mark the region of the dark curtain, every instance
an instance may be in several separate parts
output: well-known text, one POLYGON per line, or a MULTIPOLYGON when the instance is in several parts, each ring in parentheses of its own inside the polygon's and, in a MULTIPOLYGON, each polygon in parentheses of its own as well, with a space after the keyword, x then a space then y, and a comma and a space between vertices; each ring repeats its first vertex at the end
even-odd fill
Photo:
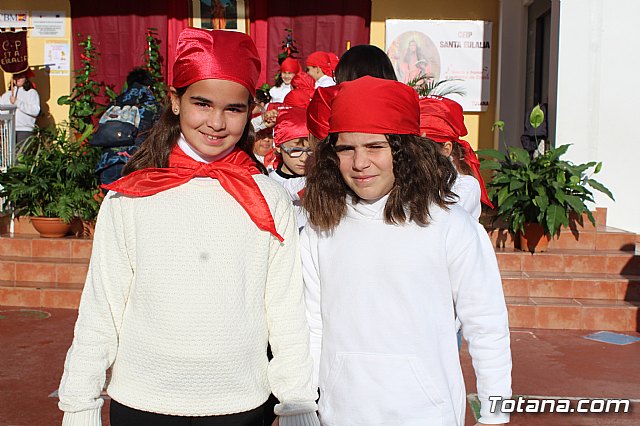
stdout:
POLYGON ((107 2, 101 2, 82 0, 71 0, 71 12, 72 22, 74 67, 79 68, 81 50, 77 43, 84 40, 90 34, 99 56, 96 66, 96 80, 112 85, 118 93, 121 89, 131 68, 145 64, 144 54, 148 46, 145 37, 147 27, 156 28, 160 42, 160 51, 162 58, 163 75, 167 78, 167 82, 171 82, 170 69, 167 73, 167 64, 172 63, 178 34, 188 23, 190 2, 186 0, 177 1, 163 0, 132 1, 114 0, 107 2))
POLYGON ((353 45, 370 43, 371 0, 325 0, 310 2, 298 0, 294 1, 252 0, 250 9, 251 29, 253 38, 260 51, 262 46, 266 45, 266 52, 261 52, 266 63, 265 72, 261 76, 261 82, 273 83, 273 78, 279 68, 277 56, 282 50, 282 42, 286 36, 285 28, 292 29, 295 42, 299 52, 297 57, 302 59, 301 64, 305 66, 304 59, 311 53, 317 50, 335 52, 339 57, 345 50, 348 41, 353 45))

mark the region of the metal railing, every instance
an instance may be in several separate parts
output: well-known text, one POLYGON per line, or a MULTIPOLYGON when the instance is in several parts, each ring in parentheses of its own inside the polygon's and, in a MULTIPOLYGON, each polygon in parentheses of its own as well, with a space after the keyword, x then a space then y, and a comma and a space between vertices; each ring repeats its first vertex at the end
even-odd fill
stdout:
POLYGON ((0 171, 6 171, 8 167, 14 166, 16 159, 16 142, 15 119, 15 112, 17 108, 15 105, 0 105, 0 171))

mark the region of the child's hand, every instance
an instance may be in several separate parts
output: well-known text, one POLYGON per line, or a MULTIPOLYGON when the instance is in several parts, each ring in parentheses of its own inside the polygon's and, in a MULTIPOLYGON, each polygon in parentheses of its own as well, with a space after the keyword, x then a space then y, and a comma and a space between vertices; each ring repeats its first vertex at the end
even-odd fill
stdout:
POLYGON ((274 127, 275 125, 278 112, 277 110, 270 110, 272 111, 268 111, 263 114, 263 120, 264 124, 268 127, 274 127))
POLYGON ((280 416, 276 417, 271 426, 279 426, 279 417, 280 416))

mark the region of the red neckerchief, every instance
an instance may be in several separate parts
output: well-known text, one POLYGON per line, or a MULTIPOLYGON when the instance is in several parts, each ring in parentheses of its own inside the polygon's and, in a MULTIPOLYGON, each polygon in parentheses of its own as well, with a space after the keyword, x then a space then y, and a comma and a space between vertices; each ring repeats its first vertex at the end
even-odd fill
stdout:
POLYGON ((470 166, 473 171, 474 175, 479 182, 481 191, 481 201, 488 206, 493 209, 494 207, 489 199, 488 195, 483 178, 480 172, 480 162, 475 152, 471 146, 467 141, 457 138, 456 140, 462 147, 464 151, 464 161, 470 166))
POLYGON ((273 148, 264 156, 263 160, 263 164, 268 168, 277 169, 277 168, 279 164, 278 157, 273 148))
POLYGON ((281 242, 285 240, 276 232, 275 224, 267 203, 252 175, 260 174, 252 159, 243 151, 237 147, 227 156, 219 160, 209 163, 198 162, 183 152, 176 143, 170 154, 168 168, 147 168, 135 171, 108 185, 103 185, 103 188, 127 195, 143 197, 152 195, 181 185, 196 177, 208 177, 219 180, 221 185, 244 209, 258 228, 269 232, 281 242))

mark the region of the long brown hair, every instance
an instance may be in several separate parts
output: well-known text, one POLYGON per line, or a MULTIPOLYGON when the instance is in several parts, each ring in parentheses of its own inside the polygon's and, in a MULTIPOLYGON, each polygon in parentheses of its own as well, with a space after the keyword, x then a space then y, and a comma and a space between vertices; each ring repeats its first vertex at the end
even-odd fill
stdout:
MULTIPOLYGON (((163 113, 157 123, 153 126, 144 142, 142 143, 140 148, 126 164, 123 171, 123 176, 145 168, 165 168, 169 166, 169 156, 174 146, 176 145, 181 132, 179 118, 179 116, 173 113, 171 109, 171 104, 168 100, 165 104, 163 113)), ((253 148, 255 140, 255 132, 248 116, 243 133, 236 146, 248 154, 262 174, 268 174, 266 169, 262 163, 258 161, 253 152, 253 148)), ((176 93, 179 98, 186 92, 187 87, 182 88, 176 88, 176 93)), ((253 106, 253 97, 249 95, 249 101, 248 110, 251 111, 253 106)))
MULTIPOLYGON (((425 227, 430 221, 429 207, 434 204, 446 209, 455 202, 455 196, 451 190, 456 177, 455 168, 447 158, 440 154, 434 142, 428 138, 409 135, 387 134, 386 138, 392 151, 395 182, 389 194, 384 213, 385 222, 389 224, 400 224, 410 220, 425 227)), ((318 144, 307 171, 306 185, 302 204, 308 212, 310 222, 322 230, 332 230, 338 225, 346 213, 346 195, 350 195, 355 202, 360 202, 359 198, 346 184, 339 171, 339 159, 335 151, 335 144, 339 135, 331 134, 328 138, 318 144)))

